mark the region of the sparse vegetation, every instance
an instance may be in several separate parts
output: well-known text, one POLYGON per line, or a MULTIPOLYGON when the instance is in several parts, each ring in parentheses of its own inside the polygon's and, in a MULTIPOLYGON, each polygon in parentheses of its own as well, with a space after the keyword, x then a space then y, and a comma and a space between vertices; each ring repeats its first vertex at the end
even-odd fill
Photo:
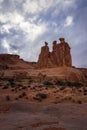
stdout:
POLYGON ((29 85, 30 84, 34 82, 34 81, 31 76, 30 78, 29 76, 28 81, 29 85))
POLYGON ((54 84, 50 81, 47 81, 47 80, 42 83, 47 86, 52 86, 54 84))
POLYGON ((82 104, 82 101, 80 100, 77 101, 78 104, 82 104))
POLYGON ((55 83, 55 85, 62 86, 66 86, 79 88, 83 86, 83 84, 78 82, 65 81, 61 80, 56 80, 55 83))
POLYGON ((42 99, 46 99, 48 97, 47 94, 43 93, 39 93, 35 95, 37 96, 35 97, 40 97, 42 99))
POLYGON ((62 86, 66 85, 65 84, 62 80, 56 80, 55 83, 55 85, 62 86))
POLYGON ((26 93, 24 92, 18 96, 18 98, 22 98, 26 96, 26 93))
POLYGON ((6 85, 1 89, 8 89, 9 87, 10 86, 6 85))
POLYGON ((63 86, 59 88, 61 89, 59 90, 63 90, 67 87, 63 86))
POLYGON ((84 95, 87 95, 87 90, 84 90, 84 95))
POLYGON ((41 102, 43 100, 39 97, 33 97, 33 99, 38 101, 41 102))
POLYGON ((6 101, 10 101, 10 96, 8 94, 6 97, 6 101))
POLYGON ((8 79, 8 81, 12 88, 15 87, 15 82, 13 78, 9 78, 11 79, 8 79))
POLYGON ((26 96, 26 93, 24 92, 20 95, 22 95, 22 97, 26 96))

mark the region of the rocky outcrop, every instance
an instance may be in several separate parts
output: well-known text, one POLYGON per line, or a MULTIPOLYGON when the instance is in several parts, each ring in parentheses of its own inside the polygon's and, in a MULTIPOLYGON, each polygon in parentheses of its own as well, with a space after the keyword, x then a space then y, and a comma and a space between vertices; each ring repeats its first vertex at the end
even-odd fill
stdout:
POLYGON ((49 50, 48 44, 49 43, 45 42, 45 47, 44 45, 41 49, 41 52, 39 56, 38 62, 37 63, 37 67, 40 68, 46 68, 53 67, 66 66, 71 67, 72 65, 72 60, 70 52, 70 47, 68 43, 64 41, 66 40, 63 38, 58 39, 61 41, 59 42, 61 43, 57 44, 57 41, 53 41, 53 49, 51 53, 49 50))
POLYGON ((15 60, 16 61, 19 60, 20 57, 18 55, 6 54, 0 54, 0 63, 4 63, 11 64, 15 63, 16 64, 15 60))
POLYGON ((7 54, 0 54, 0 70, 4 70, 11 69, 13 70, 18 69, 26 69, 31 68, 29 69, 34 68, 35 64, 36 63, 30 62, 25 62, 22 58, 21 60, 19 55, 7 54))

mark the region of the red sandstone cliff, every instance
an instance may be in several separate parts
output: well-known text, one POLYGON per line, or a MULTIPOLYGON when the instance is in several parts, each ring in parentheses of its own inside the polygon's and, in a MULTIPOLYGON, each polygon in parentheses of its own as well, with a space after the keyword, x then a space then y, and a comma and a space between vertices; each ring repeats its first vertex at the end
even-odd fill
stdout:
POLYGON ((22 58, 21 60, 19 55, 5 54, 0 54, 0 70, 13 69, 25 69, 32 68, 36 65, 34 63, 30 62, 25 62, 22 58))

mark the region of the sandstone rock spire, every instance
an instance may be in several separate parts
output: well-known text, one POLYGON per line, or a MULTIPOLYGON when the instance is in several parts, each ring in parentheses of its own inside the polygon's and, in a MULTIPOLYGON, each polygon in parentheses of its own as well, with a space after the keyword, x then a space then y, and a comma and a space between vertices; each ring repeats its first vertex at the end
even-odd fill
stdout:
POLYGON ((39 56, 38 62, 37 63, 37 67, 40 68, 56 67, 63 66, 67 66, 71 67, 72 65, 72 60, 70 52, 70 48, 71 49, 68 43, 64 41, 66 40, 63 38, 59 38, 60 42, 61 43, 57 43, 57 41, 53 41, 53 49, 51 53, 49 50, 48 44, 49 43, 45 42, 45 47, 44 45, 41 49, 41 52, 39 56))

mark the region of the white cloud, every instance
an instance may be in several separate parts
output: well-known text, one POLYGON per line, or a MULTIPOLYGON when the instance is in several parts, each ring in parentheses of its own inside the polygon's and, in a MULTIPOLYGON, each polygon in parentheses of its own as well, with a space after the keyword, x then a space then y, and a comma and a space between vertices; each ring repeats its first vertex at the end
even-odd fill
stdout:
POLYGON ((68 6, 66 7, 71 6, 75 3, 76 0, 63 0, 64 6, 68 6))
POLYGON ((8 12, 4 14, 1 13, 0 16, 0 21, 3 23, 7 23, 7 22, 15 24, 17 24, 21 23, 24 19, 24 17, 19 14, 19 13, 15 11, 11 13, 9 12, 8 12))
POLYGON ((43 34, 46 30, 46 25, 44 24, 39 24, 39 25, 32 23, 26 22, 22 22, 19 26, 21 30, 23 30, 26 34, 28 39, 32 41, 33 41, 39 36, 43 34))
POLYGON ((6 51, 7 53, 12 54, 12 53, 17 54, 18 52, 18 50, 15 50, 11 48, 11 44, 9 39, 3 38, 5 39, 3 39, 1 44, 6 51))
POLYGON ((1 3, 5 0, 0 0, 0 4, 1 3))
POLYGON ((36 1, 26 0, 24 4, 23 5, 24 11, 27 12, 31 13, 35 13, 41 10, 42 9, 38 7, 38 1, 36 1))
POLYGON ((6 33, 10 33, 10 31, 9 30, 13 27, 9 24, 4 24, 6 25, 2 25, 1 28, 0 33, 2 34, 6 33))
POLYGON ((62 0, 57 0, 53 1, 55 0, 50 0, 50 3, 49 0, 36 0, 38 1, 34 0, 26 0, 24 4, 23 3, 23 8, 25 12, 25 13, 29 13, 36 14, 44 11, 44 12, 46 11, 51 7, 57 6, 55 5, 57 4, 62 0))
POLYGON ((11 53, 10 50, 10 45, 5 38, 4 40, 3 38, 2 45, 4 48, 5 50, 6 48, 7 53, 11 53))
POLYGON ((66 20, 65 21, 64 27, 65 25, 65 27, 70 26, 73 24, 73 17, 71 16, 67 16, 66 20))

